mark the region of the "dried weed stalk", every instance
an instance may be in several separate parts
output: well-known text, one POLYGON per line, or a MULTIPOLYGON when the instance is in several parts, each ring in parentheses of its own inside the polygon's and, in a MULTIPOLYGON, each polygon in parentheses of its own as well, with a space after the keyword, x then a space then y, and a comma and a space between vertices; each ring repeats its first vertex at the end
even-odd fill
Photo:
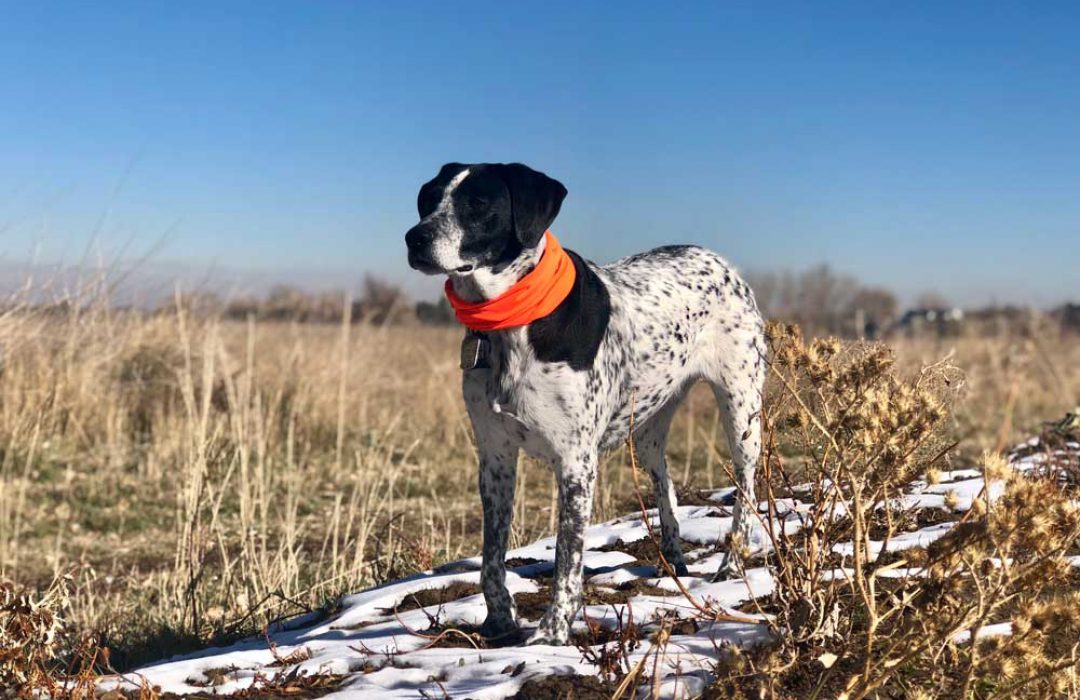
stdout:
POLYGON ((940 478, 936 465, 952 449, 940 438, 950 403, 963 379, 945 362, 925 367, 910 378, 897 377, 890 351, 874 344, 844 348, 834 338, 805 342, 797 327, 774 325, 768 331, 775 388, 762 418, 766 441, 761 467, 767 511, 762 523, 773 548, 767 559, 776 583, 774 595, 758 602, 759 610, 771 615, 775 643, 757 651, 726 655, 710 697, 829 698, 908 697, 961 698, 1076 697, 1080 630, 1080 593, 1064 555, 1080 536, 1080 511, 1054 480, 1022 477, 997 457, 987 456, 986 476, 997 499, 983 490, 966 513, 940 512, 939 519, 959 521, 942 537, 929 546, 879 556, 898 535, 924 525, 905 492, 913 480, 940 478), (1012 635, 992 637, 982 633, 990 624, 1012 621, 1012 635))
POLYGON ((586 631, 575 640, 575 646, 581 654, 582 660, 597 667, 600 676, 606 683, 614 683, 620 680, 635 667, 630 656, 640 645, 642 636, 639 626, 635 623, 632 607, 629 602, 625 608, 612 604, 615 621, 614 629, 610 629, 585 614, 586 631))
POLYGON ((46 697, 55 700, 93 700, 97 695, 98 670, 109 665, 109 649, 100 646, 92 636, 76 637, 70 633, 63 616, 69 610, 73 577, 65 574, 56 577, 49 586, 40 592, 18 586, 8 581, 0 582, 0 698, 21 698, 46 697))

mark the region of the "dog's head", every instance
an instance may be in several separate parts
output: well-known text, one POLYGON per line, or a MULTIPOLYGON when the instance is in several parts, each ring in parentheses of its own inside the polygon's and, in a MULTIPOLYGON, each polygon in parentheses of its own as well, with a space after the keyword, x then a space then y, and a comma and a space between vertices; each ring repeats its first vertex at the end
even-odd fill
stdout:
POLYGON ((567 191, 561 183, 522 164, 467 164, 451 163, 442 167, 436 177, 422 186, 417 199, 420 222, 408 231, 405 238, 410 266, 427 274, 467 275, 482 268, 498 268, 512 262, 526 250, 536 247, 559 211, 567 191))

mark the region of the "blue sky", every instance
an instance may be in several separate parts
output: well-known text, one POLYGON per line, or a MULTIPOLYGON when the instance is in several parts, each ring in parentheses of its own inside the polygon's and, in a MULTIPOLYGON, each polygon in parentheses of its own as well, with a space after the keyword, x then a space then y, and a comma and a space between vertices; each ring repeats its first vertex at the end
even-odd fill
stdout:
POLYGON ((153 255, 171 265, 239 268, 269 279, 288 271, 319 281, 357 279, 368 269, 434 295, 438 285, 414 278, 404 262, 403 232, 415 221, 415 190, 446 161, 523 161, 563 181, 570 193, 554 230, 566 244, 601 262, 662 243, 695 242, 711 246, 745 269, 801 268, 821 262, 910 296, 932 288, 961 303, 1017 300, 1047 305, 1080 295, 1080 6, 1075 4, 910 3, 352 3, 300 2, 2 3, 0 47, 0 257, 77 262, 88 248, 106 258, 153 255))

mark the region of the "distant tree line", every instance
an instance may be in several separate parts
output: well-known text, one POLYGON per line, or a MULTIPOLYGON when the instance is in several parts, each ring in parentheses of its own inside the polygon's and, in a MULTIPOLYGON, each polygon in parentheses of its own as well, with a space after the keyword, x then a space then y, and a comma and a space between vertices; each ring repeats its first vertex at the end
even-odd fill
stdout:
MULTIPOLYGON (((993 334, 1030 332, 1037 324, 1059 324, 1063 331, 1080 332, 1080 304, 1066 304, 1047 314, 1016 306, 989 307, 965 312, 955 308, 942 295, 929 291, 918 296, 913 306, 902 310, 896 296, 886 288, 867 284, 823 265, 802 271, 764 272, 746 274, 760 309, 770 319, 800 324, 807 334, 873 338, 901 335, 928 335, 993 334)), ((445 298, 414 302, 400 286, 368 274, 355 295, 338 292, 309 292, 292 286, 279 286, 262 296, 247 296, 224 299, 212 294, 189 295, 184 302, 190 308, 236 320, 249 319, 311 323, 340 323, 347 318, 353 323, 450 325, 455 323, 453 312, 445 298)))
MULTIPOLYGON (((444 311, 441 303, 422 302, 414 304, 402 287, 368 274, 363 280, 359 292, 354 296, 342 291, 311 292, 292 286, 278 285, 263 296, 241 296, 224 299, 216 294, 206 293, 185 295, 184 305, 201 313, 215 314, 233 320, 287 321, 303 323, 341 323, 345 318, 354 323, 366 323, 376 325, 396 324, 420 321, 430 323, 449 323, 452 319, 448 305, 444 311)), ((163 303, 163 309, 172 306, 173 301, 163 303)))
POLYGON ((893 293, 881 287, 866 285, 851 276, 837 273, 824 264, 801 272, 786 271, 750 273, 746 275, 762 313, 768 318, 798 324, 810 335, 866 336, 876 337, 898 319, 899 302, 893 293))

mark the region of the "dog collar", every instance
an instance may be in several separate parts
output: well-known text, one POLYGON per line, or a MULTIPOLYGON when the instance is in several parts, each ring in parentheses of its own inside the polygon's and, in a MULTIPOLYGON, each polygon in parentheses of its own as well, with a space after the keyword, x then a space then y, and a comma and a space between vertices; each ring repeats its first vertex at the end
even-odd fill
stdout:
POLYGON ((473 332, 485 332, 525 326, 552 313, 566 298, 572 289, 576 278, 576 271, 573 261, 550 232, 545 233, 545 249, 536 267, 497 298, 475 303, 464 301, 453 291, 452 283, 448 280, 445 286, 445 294, 459 321, 473 332))
POLYGON ((460 369, 467 370, 490 367, 488 360, 490 342, 483 334, 469 330, 462 342, 460 357, 460 369))

